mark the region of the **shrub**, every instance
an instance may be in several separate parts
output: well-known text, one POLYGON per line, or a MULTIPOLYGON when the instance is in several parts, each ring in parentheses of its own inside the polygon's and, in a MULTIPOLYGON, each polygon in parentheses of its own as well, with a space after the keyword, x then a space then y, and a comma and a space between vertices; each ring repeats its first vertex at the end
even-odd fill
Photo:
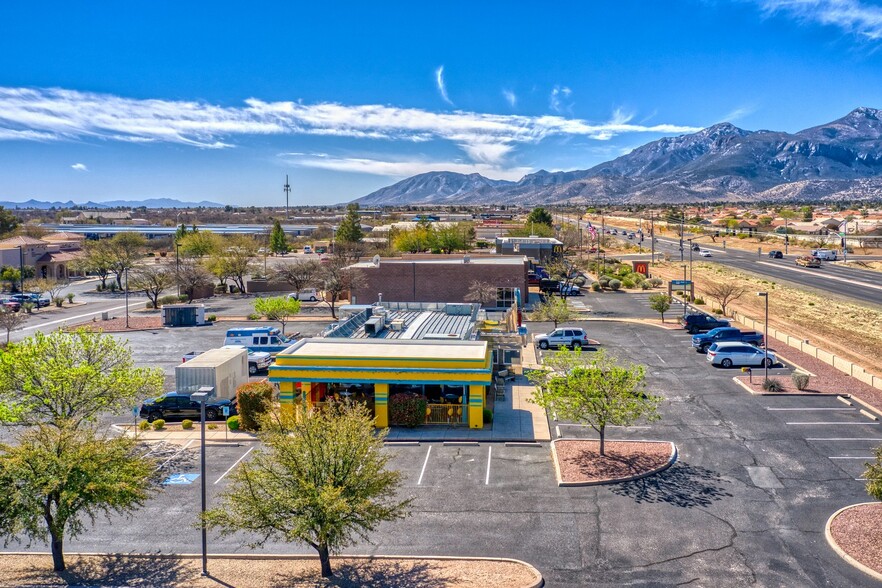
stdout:
POLYGON ((214 293, 217 294, 223 294, 227 293, 228 290, 226 286, 222 284, 217 284, 214 289, 214 293))
POLYGON ((609 288, 614 291, 616 291, 620 289, 622 285, 621 281, 617 279, 613 279, 609 281, 609 288))
POLYGON ((182 429, 192 429, 193 425, 193 421, 189 419, 186 419, 182 420, 181 425, 182 429))
POLYGON ((179 302, 179 299, 177 295, 170 295, 164 296, 159 298, 157 302, 160 307, 166 304, 175 304, 179 302))
POLYGON ((608 288, 609 286, 610 278, 606 276, 601 276, 598 280, 598 282, 601 288, 608 288))
POLYGON ((661 286, 663 282, 662 279, 654 277, 649 279, 649 282, 652 287, 657 287, 661 286))
POLYGON ((629 276, 624 278, 620 282, 622 287, 629 289, 634 288, 636 284, 634 280, 629 276))
POLYGON ((217 320, 217 316, 215 314, 211 314, 207 316, 206 319, 209 322, 214 322, 217 320))
POLYGON ((247 318, 251 321, 257 321, 261 319, 262 317, 263 316, 257 313, 250 313, 247 318))
POLYGON ((763 381, 762 386, 763 390, 767 392, 784 392, 784 387, 777 379, 769 378, 763 381))
POLYGON ((182 295, 177 295, 177 301, 180 302, 187 302, 189 299, 187 295, 185 294, 180 294, 182 295))
POLYGON ((239 423, 244 430, 256 431, 260 429, 260 417, 269 411, 274 393, 274 386, 267 382, 255 382, 241 385, 236 389, 237 405, 240 419, 239 423))
POLYGON ((67 299, 69 304, 73 304, 72 303, 75 297, 75 294, 73 293, 68 293, 66 296, 67 299))
POLYGON ((699 305, 704 305, 705 303, 704 299, 700 297, 696 297, 694 301, 694 304, 699 305))
POLYGON ((400 394, 395 394, 391 396, 388 403, 390 424, 411 427, 415 427, 425 422, 425 414, 427 406, 426 400, 422 397, 404 393, 400 394))
POLYGON ((492 423, 493 417, 493 412, 489 409, 485 408, 484 410, 483 408, 483 422, 486 423, 492 423))
POLYGON ((64 299, 65 298, 59 297, 55 297, 54 299, 53 297, 53 302, 56 306, 57 307, 61 308, 63 303, 64 299))
POLYGON ((152 424, 145 420, 143 420, 138 423, 138 428, 140 431, 144 431, 148 430, 151 426, 151 425, 152 424))
POLYGON ((152 301, 147 301, 145 304, 145 308, 150 309, 156 308, 155 307, 152 301))
POLYGON ((216 423, 208 423, 207 425, 207 429, 210 430, 216 430, 218 427, 216 423))
POLYGON ((158 431, 163 429, 165 425, 165 420, 161 419, 157 419, 152 422, 153 429, 158 431))
POLYGON ((642 280, 639 284, 640 288, 643 290, 647 290, 651 288, 651 286, 648 280, 642 280))
POLYGON ((31 314, 32 313, 34 308, 35 308, 35 304, 30 302, 26 302, 21 305, 21 307, 27 314, 31 314))
POLYGON ((807 389, 810 379, 809 374, 803 372, 795 371, 791 374, 791 378, 795 387, 799 390, 802 391, 807 389))
POLYGON ((240 420, 238 415, 234 415, 229 417, 226 422, 227 426, 231 431, 237 431, 240 427, 240 420))
POLYGON ((602 289, 599 282, 593 282, 591 286, 592 291, 598 292, 602 289))

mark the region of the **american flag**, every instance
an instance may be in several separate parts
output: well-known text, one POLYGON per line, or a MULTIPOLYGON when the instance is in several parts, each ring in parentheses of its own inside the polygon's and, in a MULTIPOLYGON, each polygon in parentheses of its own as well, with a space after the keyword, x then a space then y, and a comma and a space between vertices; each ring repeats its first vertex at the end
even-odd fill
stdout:
POLYGON ((588 226, 588 231, 591 236, 592 241, 597 239, 597 232, 594 226, 589 223, 588 226))

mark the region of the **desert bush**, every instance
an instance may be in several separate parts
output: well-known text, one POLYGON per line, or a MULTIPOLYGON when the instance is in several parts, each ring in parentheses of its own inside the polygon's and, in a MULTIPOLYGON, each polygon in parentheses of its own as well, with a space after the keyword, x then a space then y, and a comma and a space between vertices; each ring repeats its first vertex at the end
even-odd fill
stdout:
POLYGON ((803 372, 795 371, 791 374, 791 378, 794 385, 798 390, 802 391, 807 389, 810 379, 809 374, 803 372))
POLYGON ((624 278, 621 281, 621 286, 625 288, 630 289, 634 288, 636 284, 634 280, 629 276, 624 278))
POLYGON ((591 286, 592 291, 598 292, 602 289, 599 282, 593 282, 591 286))
POLYGON ((247 318, 251 321, 257 321, 261 319, 262 317, 263 316, 257 313, 250 313, 247 318))
POLYGON ((270 410, 274 389, 273 385, 267 382, 255 382, 243 384, 236 389, 237 405, 240 419, 239 423, 244 430, 258 431, 260 427, 260 417, 270 410))
POLYGON ((57 307, 61 308, 64 301, 64 298, 60 297, 57 297, 53 298, 53 302, 56 306, 57 307))
POLYGON ((227 426, 229 430, 234 431, 239 430, 240 426, 240 419, 238 415, 234 415, 229 417, 226 422, 227 426))
POLYGON ((700 297, 696 297, 694 301, 694 304, 697 305, 703 305, 705 304, 705 300, 704 299, 700 297))
POLYGON ((621 281, 617 279, 613 279, 609 281, 609 288, 614 291, 616 291, 620 289, 622 285, 621 281))
POLYGON ((216 423, 208 423, 207 425, 207 429, 210 430, 216 430, 218 427, 216 423))
POLYGON ((181 425, 182 429, 192 429, 193 425, 194 424, 192 420, 188 419, 184 419, 183 421, 182 419, 181 425))
POLYGON ((179 302, 179 299, 177 295, 169 295, 158 298, 158 306, 162 306, 166 304, 175 304, 179 302))
POLYGON ((659 278, 654 277, 649 279, 649 282, 652 287, 658 287, 662 285, 663 281, 659 278))
POLYGON ((143 420, 138 423, 138 428, 140 431, 144 431, 148 430, 151 426, 151 425, 152 424, 145 420, 143 420))
POLYGON ((489 409, 485 408, 484 410, 483 408, 483 422, 486 423, 492 423, 493 417, 493 412, 489 409))
POLYGON ((768 378, 763 381, 762 385, 762 389, 767 392, 784 392, 784 386, 776 379, 772 378, 768 378))
POLYGON ((26 302, 21 305, 21 309, 22 309, 28 314, 32 314, 33 310, 34 309, 36 305, 30 302, 26 302))
POLYGON ((644 280, 640 281, 639 286, 642 290, 647 290, 651 288, 651 285, 648 280, 644 280))
POLYGON ((157 419, 152 422, 153 429, 158 431, 163 429, 165 425, 165 420, 161 419, 157 419))
POLYGON ((425 422, 427 404, 425 399, 421 397, 408 394, 394 394, 389 399, 388 403, 390 424, 409 427, 415 427, 425 422))
POLYGON ((207 316, 206 319, 209 322, 213 322, 217 321, 217 317, 215 314, 211 314, 207 316))
POLYGON ((75 297, 75 294, 73 293, 68 293, 66 296, 67 299, 69 304, 72 304, 75 297))

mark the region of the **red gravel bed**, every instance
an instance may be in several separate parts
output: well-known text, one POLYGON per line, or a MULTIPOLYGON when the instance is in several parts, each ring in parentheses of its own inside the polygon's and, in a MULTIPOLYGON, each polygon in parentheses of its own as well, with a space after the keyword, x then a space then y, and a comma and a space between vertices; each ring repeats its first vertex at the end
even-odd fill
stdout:
MULTIPOLYGON (((814 374, 810 379, 808 389, 802 392, 796 390, 789 376, 776 378, 784 387, 784 393, 812 393, 849 394, 882 411, 882 391, 844 373, 820 360, 782 343, 776 348, 770 346, 770 351, 779 351, 784 354, 784 359, 792 361, 802 368, 814 374)), ((739 376, 739 380, 756 392, 763 393, 762 386, 762 368, 753 368, 753 385, 749 384, 747 376, 739 376)))
POLYGON ((838 547, 851 557, 865 566, 877 572, 882 574, 882 503, 874 503, 854 506, 843 511, 834 518, 830 526, 830 534, 838 547))
POLYGON ((610 482, 647 473, 664 466, 668 463, 672 450, 669 442, 620 441, 605 441, 605 456, 599 455, 599 440, 557 440, 553 443, 562 483, 584 484, 610 482))
POLYGON ((66 329, 77 329, 82 328, 93 331, 114 332, 121 332, 137 330, 149 330, 162 328, 162 321, 160 316, 130 316, 128 330, 126 327, 126 321, 125 317, 115 318, 108 320, 89 321, 72 325, 68 325, 66 329))

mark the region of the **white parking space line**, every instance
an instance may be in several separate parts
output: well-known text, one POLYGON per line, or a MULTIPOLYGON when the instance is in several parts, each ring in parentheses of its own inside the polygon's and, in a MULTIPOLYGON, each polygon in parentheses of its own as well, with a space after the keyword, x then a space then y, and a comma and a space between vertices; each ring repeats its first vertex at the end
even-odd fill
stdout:
POLYGON ((787 422, 784 424, 791 425, 838 425, 842 426, 859 425, 879 425, 879 422, 849 422, 836 421, 832 422, 787 422))
POLYGON ((254 447, 251 447, 235 462, 214 482, 214 485, 218 483, 232 471, 245 457, 253 451, 254 447))
POLYGON ((557 438, 559 438, 563 435, 561 435, 560 426, 555 426, 555 430, 557 438))
POLYGON ((423 478, 427 465, 432 448, 431 444, 428 448, 424 462, 420 474, 419 478, 416 485, 421 485, 423 478))
POLYGON ((882 441, 882 438, 868 438, 864 437, 850 438, 843 438, 806 438, 807 441, 841 441, 848 442, 852 441, 869 442, 877 442, 882 441))
POLYGON ((839 407, 829 408, 773 408, 767 407, 766 410, 771 411, 852 411, 857 410, 854 408, 839 407))
POLYGON ((176 452, 164 462, 158 466, 157 465, 156 471, 159 470, 189 447, 196 439, 192 439, 186 443, 180 450, 176 452))
POLYGON ((660 355, 659 354, 654 352, 658 359, 664 364, 666 364, 666 361, 662 359, 660 355))
POLYGON ((862 460, 870 460, 875 459, 874 456, 828 456, 828 459, 849 460, 855 459, 862 460))
POLYGON ((485 480, 485 485, 489 485, 490 474, 490 470, 492 454, 492 446, 491 446, 489 447, 488 448, 488 457, 486 473, 485 480))

